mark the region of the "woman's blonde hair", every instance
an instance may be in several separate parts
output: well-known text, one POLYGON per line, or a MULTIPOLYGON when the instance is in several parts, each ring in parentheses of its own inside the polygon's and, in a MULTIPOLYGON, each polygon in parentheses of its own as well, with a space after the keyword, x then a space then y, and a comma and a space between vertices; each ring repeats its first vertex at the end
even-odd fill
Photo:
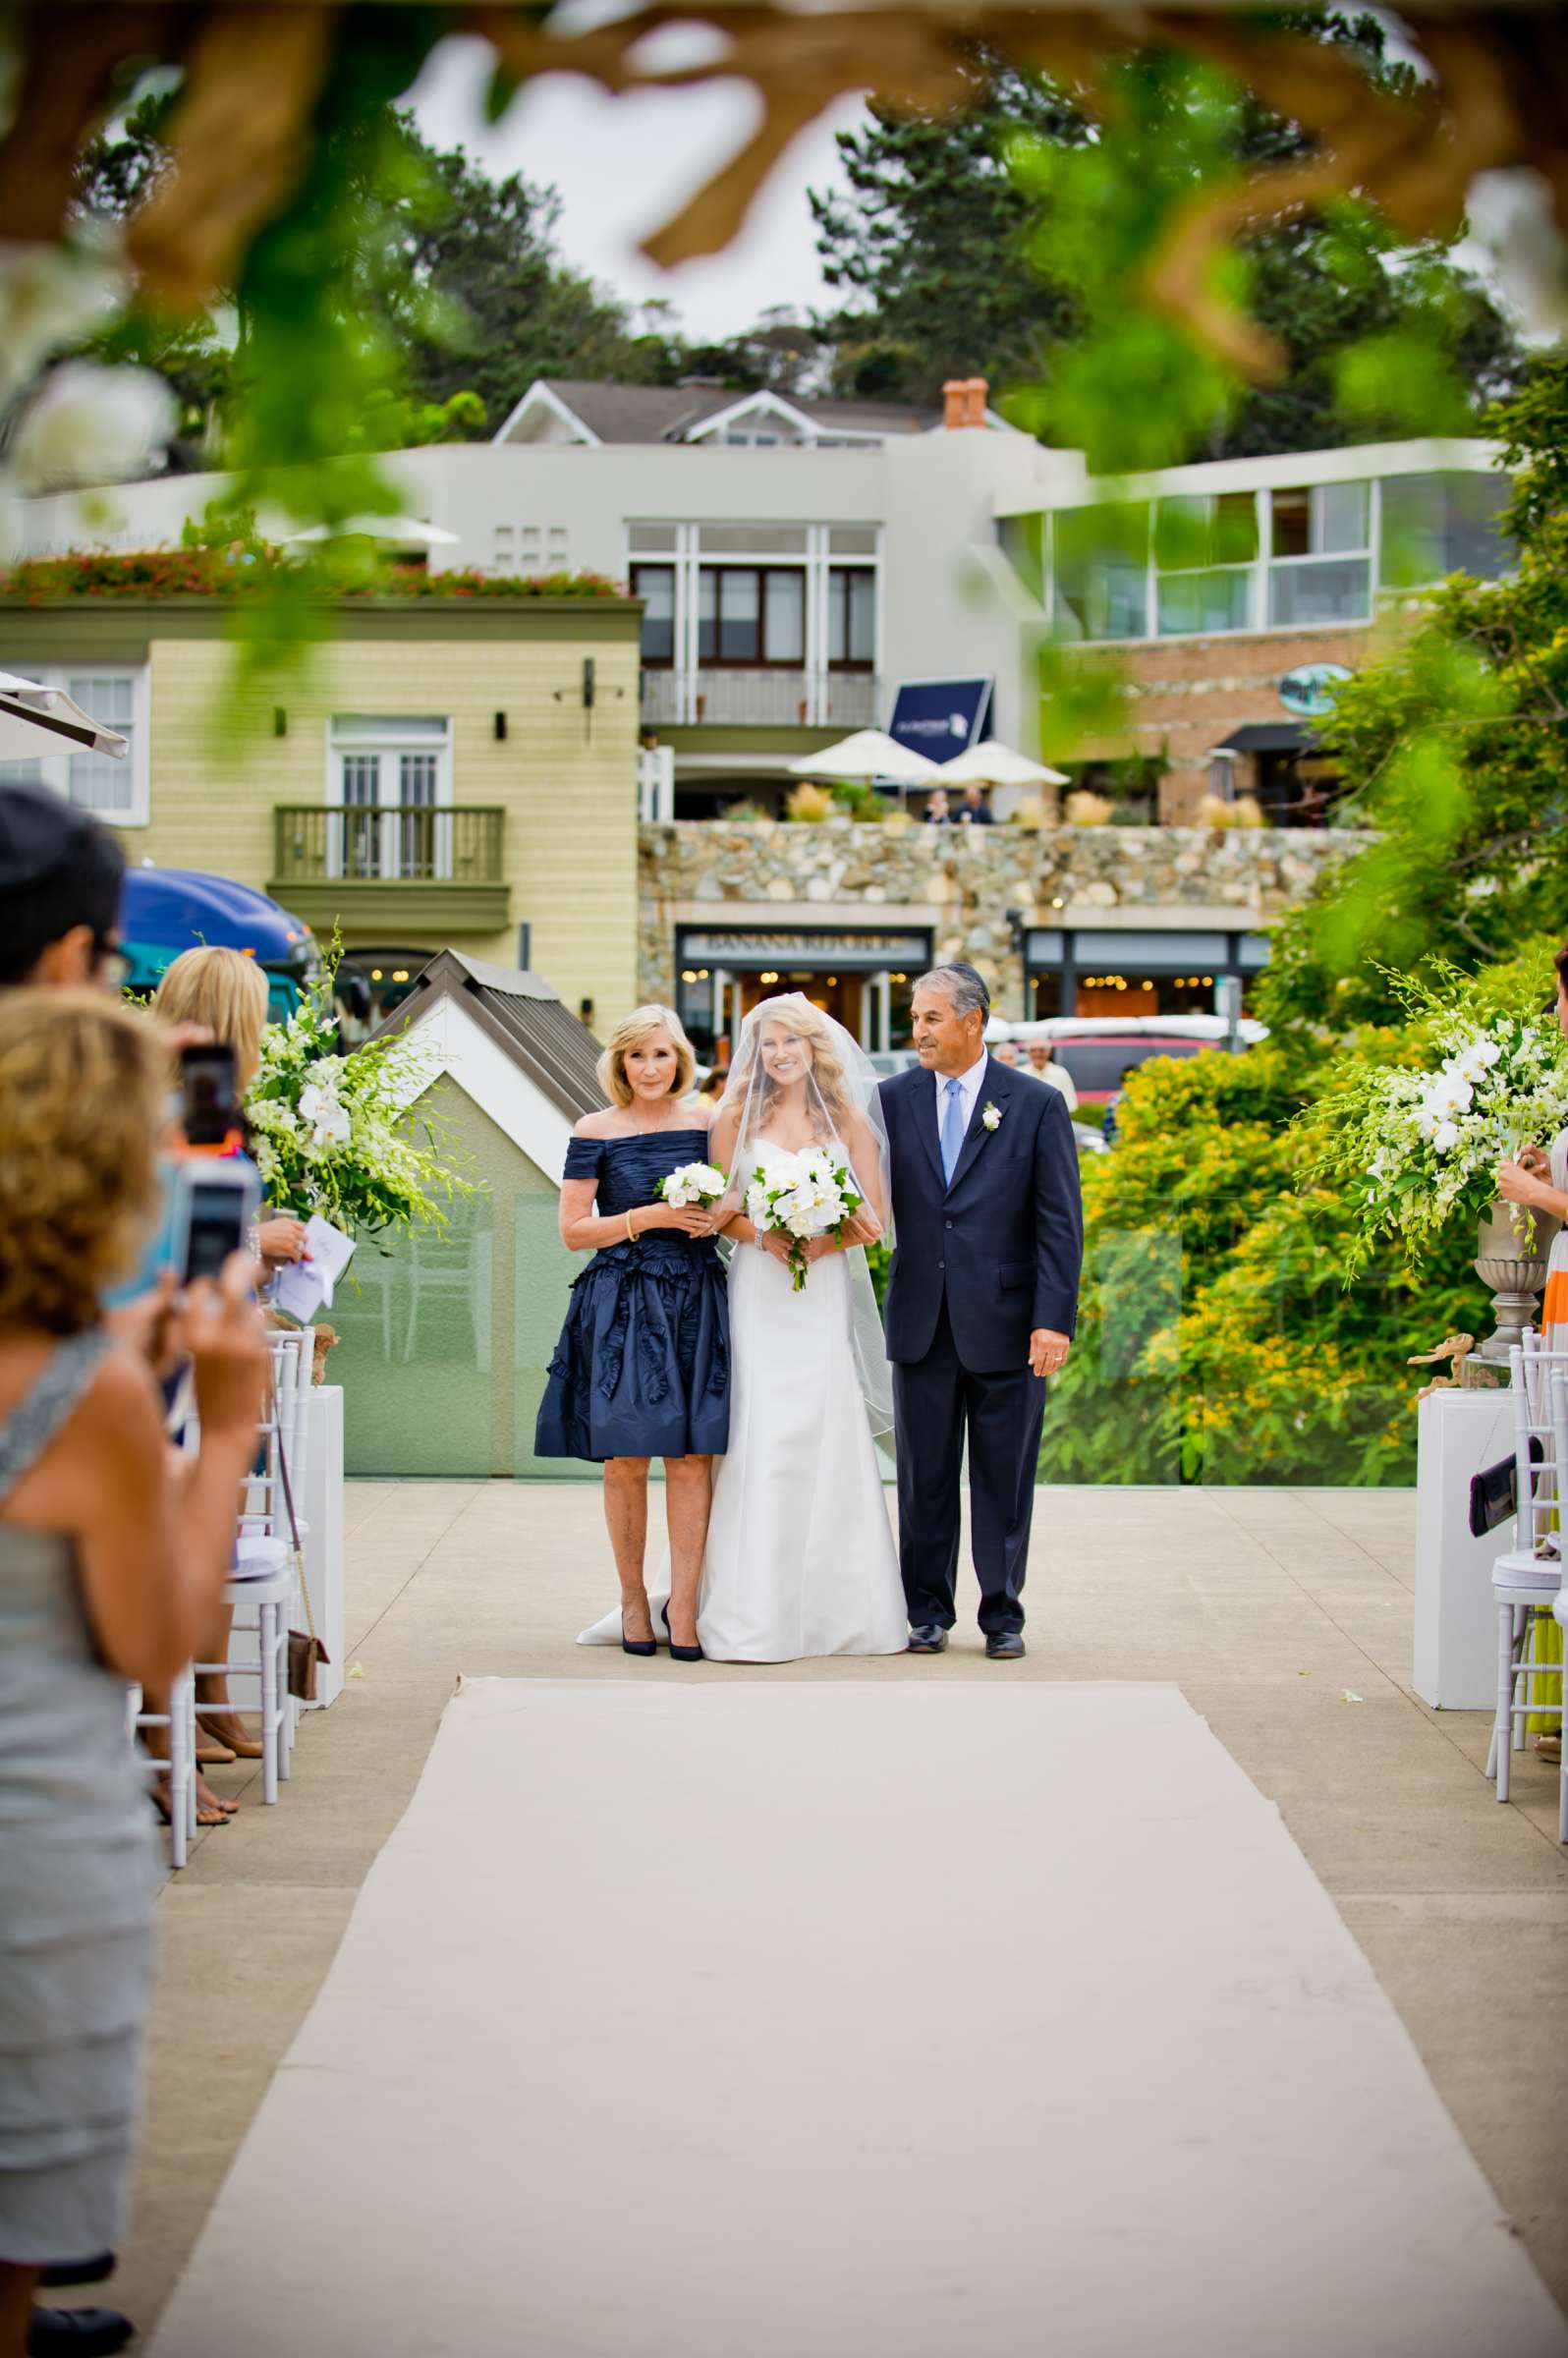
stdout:
POLYGON ((12 988, 0 992, 0 1328, 41 1329, 64 1336, 90 1328, 98 1319, 100 1294, 133 1268, 158 1206, 156 1151, 168 1085, 167 1053, 158 1027, 115 999, 91 991, 12 988))
POLYGON ((775 1023, 810 1043, 812 1051, 812 1074, 823 1109, 831 1120, 847 1120, 856 1110, 835 1046, 833 1025, 823 1012, 799 993, 790 993, 758 1006, 752 1043, 758 1065, 760 1118, 763 1122, 779 1093, 761 1058, 761 1035, 767 1023, 775 1023))
POLYGON ((621 1108, 633 1103, 634 1094, 626 1074, 625 1061, 627 1054, 659 1030, 667 1034, 677 1053, 677 1070, 669 1095, 680 1098, 690 1092, 696 1075, 696 1054, 678 1015, 672 1008, 656 1003, 647 1003, 636 1009, 615 1027, 595 1068, 600 1088, 610 1103, 621 1108))
POLYGON ((219 1042, 234 1049, 237 1090, 243 1098, 254 1078, 268 1010, 268 979, 255 961, 231 948, 205 945, 192 948, 175 959, 161 978, 152 1005, 159 1018, 168 1023, 194 1023, 208 1029, 219 1042))

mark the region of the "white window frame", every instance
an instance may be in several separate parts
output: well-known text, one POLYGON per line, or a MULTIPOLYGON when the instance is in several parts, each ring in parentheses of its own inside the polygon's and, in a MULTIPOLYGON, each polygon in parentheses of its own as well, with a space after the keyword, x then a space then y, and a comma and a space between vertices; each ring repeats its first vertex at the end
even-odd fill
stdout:
MULTIPOLYGON (((130 730, 131 744, 123 765, 129 774, 131 786, 130 808, 122 812, 93 812, 88 805, 77 805, 112 828, 143 828, 150 824, 150 663, 133 664, 111 662, 38 666, 25 659, 14 661, 7 657, 0 666, 41 684, 71 694, 70 680, 92 676, 130 679, 133 689, 133 709, 130 730)), ((70 803, 70 764, 73 750, 61 740, 61 751, 40 757, 35 770, 39 782, 70 803)))
MULTIPOLYGON (((342 769, 345 756, 369 754, 399 757, 407 753, 436 754, 435 811, 450 811, 454 802, 453 724, 451 714, 364 715, 334 713, 325 722, 324 801, 330 809, 347 806, 342 769), (372 734, 340 734, 340 725, 367 718, 381 719, 387 725, 372 734), (399 720, 427 724, 423 730, 399 729, 399 720), (428 722, 440 719, 443 733, 439 738, 428 730, 428 722)), ((399 834, 399 802, 383 803, 378 792, 376 808, 385 811, 379 834, 377 874, 386 880, 400 880, 404 874, 399 834)), ((450 878, 454 862, 451 824, 434 827, 433 866, 436 878, 450 878)), ((345 825, 341 822, 328 825, 327 873, 335 878, 343 875, 345 825)))

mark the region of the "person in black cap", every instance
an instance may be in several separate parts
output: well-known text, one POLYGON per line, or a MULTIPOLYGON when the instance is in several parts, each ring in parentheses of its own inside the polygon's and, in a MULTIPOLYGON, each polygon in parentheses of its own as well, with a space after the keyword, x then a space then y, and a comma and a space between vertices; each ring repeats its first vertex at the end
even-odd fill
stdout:
POLYGON ((0 985, 97 984, 116 988, 124 971, 118 926, 126 859, 117 841, 93 817, 43 787, 0 787, 0 985))

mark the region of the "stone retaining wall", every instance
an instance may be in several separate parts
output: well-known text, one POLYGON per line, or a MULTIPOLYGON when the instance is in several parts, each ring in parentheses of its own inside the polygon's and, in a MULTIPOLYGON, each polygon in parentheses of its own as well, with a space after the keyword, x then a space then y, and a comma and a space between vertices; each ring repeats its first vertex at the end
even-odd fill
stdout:
POLYGON ((679 923, 739 923, 866 927, 883 923, 932 926, 938 957, 969 956, 986 977, 1001 1008, 1022 1013, 1023 965, 1006 913, 1017 909, 1029 925, 1147 925, 1155 911, 1182 910, 1195 925, 1252 929, 1305 897, 1327 864, 1366 840, 1347 830, 1213 830, 1170 827, 934 828, 916 823, 881 825, 844 819, 817 823, 681 821, 640 827, 640 987, 644 998, 674 999, 675 927, 679 923))

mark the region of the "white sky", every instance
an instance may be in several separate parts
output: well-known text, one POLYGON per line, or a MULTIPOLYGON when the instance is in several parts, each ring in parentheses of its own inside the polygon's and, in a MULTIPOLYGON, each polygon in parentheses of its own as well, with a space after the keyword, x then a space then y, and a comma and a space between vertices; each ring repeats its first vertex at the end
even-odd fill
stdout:
MULTIPOLYGON (((867 119, 860 100, 846 100, 800 137, 771 174, 742 235, 719 256, 665 273, 637 253, 638 241, 666 219, 742 143, 756 116, 756 94, 742 82, 612 97, 582 76, 551 76, 530 82, 498 125, 486 126, 482 107, 493 53, 476 37, 440 43, 409 95, 424 137, 441 147, 464 145, 493 176, 521 170, 534 184, 555 188, 563 201, 556 239, 565 257, 630 303, 670 299, 690 336, 716 338, 745 331, 771 305, 785 305, 801 312, 834 308, 841 298, 821 281, 806 191, 845 187, 833 135, 867 119)), ((1542 189, 1530 174, 1491 173, 1471 189, 1473 234, 1455 257, 1489 280, 1539 336, 1562 331, 1561 311, 1530 318, 1558 264, 1535 254, 1535 245, 1551 246, 1547 232, 1529 230, 1529 216, 1543 213, 1542 189), (1521 244, 1523 261, 1498 269, 1496 249, 1521 244), (1510 239, 1510 226, 1522 217, 1528 234, 1510 239)), ((556 13, 576 30, 623 13, 628 0, 571 0, 556 13)), ((677 44, 705 38, 700 28, 672 27, 661 36, 671 63, 683 62, 677 44)), ((1394 52, 1408 55, 1395 19, 1387 19, 1394 52)))
POLYGON ((563 201, 556 241, 566 257, 632 303, 667 297, 692 336, 716 338, 748 329, 766 307, 825 308, 838 300, 820 279, 806 190, 842 185, 833 134, 864 118, 860 101, 845 102, 802 135, 775 169, 744 232, 722 255, 666 273, 637 253, 638 240, 659 225, 746 139, 757 104, 750 86, 737 81, 674 92, 651 91, 612 97, 582 77, 554 75, 530 82, 498 126, 485 126, 482 109, 491 52, 476 38, 453 38, 439 45, 410 95, 422 135, 438 146, 464 145, 494 177, 521 170, 532 183, 556 188, 563 201))

